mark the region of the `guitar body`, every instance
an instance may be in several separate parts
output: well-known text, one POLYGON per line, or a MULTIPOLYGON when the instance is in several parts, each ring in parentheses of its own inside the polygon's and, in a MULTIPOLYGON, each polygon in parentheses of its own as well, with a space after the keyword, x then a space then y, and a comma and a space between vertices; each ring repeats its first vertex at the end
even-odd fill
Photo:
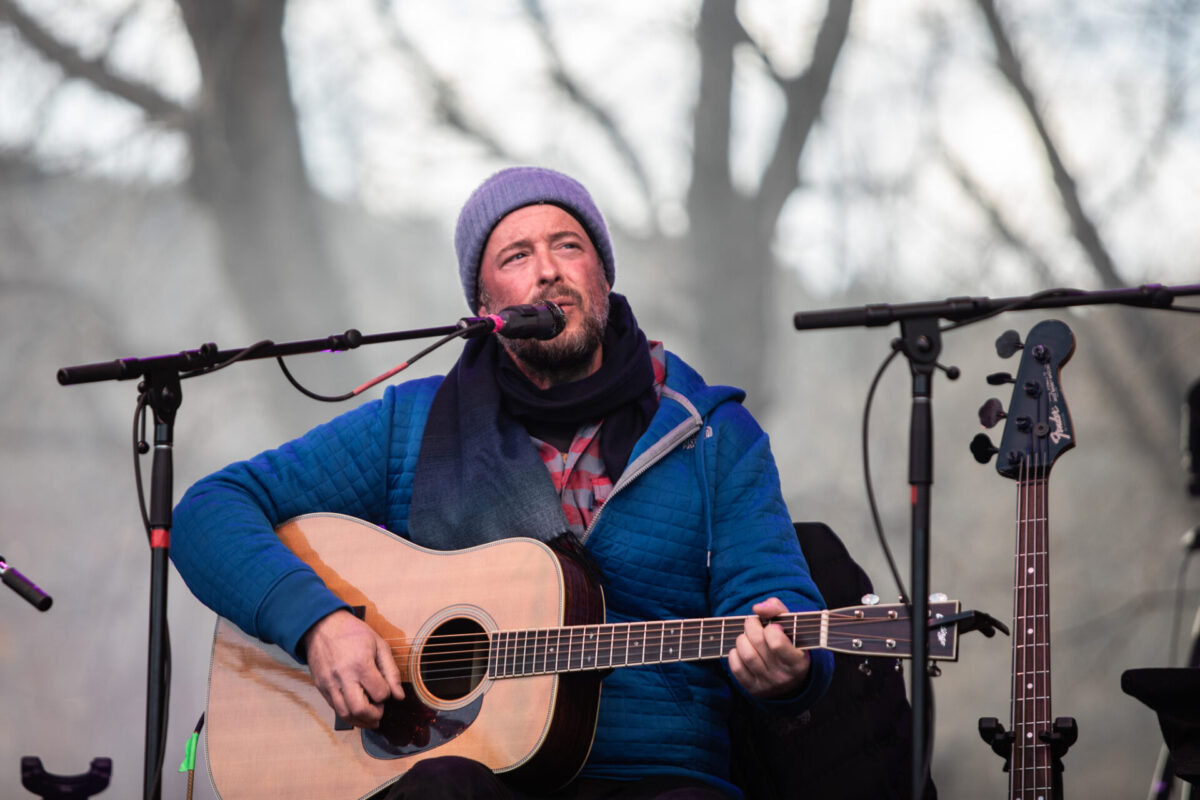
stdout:
POLYGON ((292 519, 276 531, 285 544, 316 571, 326 585, 392 645, 406 690, 405 702, 389 701, 379 732, 369 732, 340 725, 304 667, 277 646, 263 644, 223 619, 218 622, 211 663, 205 737, 210 775, 218 794, 227 800, 262 796, 348 798, 369 796, 426 758, 455 754, 476 760, 531 790, 551 790, 570 781, 586 760, 594 731, 601 672, 574 672, 492 680, 486 669, 486 643, 479 663, 470 675, 440 681, 437 669, 450 661, 420 644, 430 635, 481 644, 494 631, 516 628, 551 628, 604 622, 603 596, 576 564, 537 540, 512 538, 446 554, 422 548, 375 526, 346 516, 319 514, 292 519))

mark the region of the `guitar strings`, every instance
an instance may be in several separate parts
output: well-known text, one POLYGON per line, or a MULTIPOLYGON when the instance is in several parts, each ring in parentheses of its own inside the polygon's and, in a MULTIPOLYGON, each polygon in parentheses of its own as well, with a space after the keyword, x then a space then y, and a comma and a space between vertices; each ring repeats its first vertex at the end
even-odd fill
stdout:
MULTIPOLYGON (((1015 742, 1010 764, 1010 787, 1013 793, 1053 788, 1052 765, 1049 758, 1049 744, 1041 741, 1034 728, 1049 728, 1049 667, 1048 634, 1025 647, 1014 642, 1012 661, 1013 665, 1012 728, 1014 735, 1025 740, 1015 742), (1029 682, 1023 691, 1019 683, 1023 674, 1029 682), (1033 764, 1025 762, 1031 747, 1033 764), (1045 714, 1039 713, 1044 702, 1045 714)), ((1031 448, 1019 471, 1019 481, 1017 525, 1018 553, 1024 556, 1016 564, 1018 585, 1025 587, 1019 591, 1014 587, 1014 621, 1023 618, 1029 627, 1017 630, 1023 638, 1037 632, 1039 625, 1049 625, 1048 591, 1039 591, 1040 582, 1048 582, 1048 505, 1046 469, 1049 463, 1048 453, 1031 448), (1022 570, 1034 579, 1021 579, 1022 570), (1037 562, 1039 558, 1046 559, 1039 570, 1037 562)))
MULTIPOLYGON (((564 634, 569 636, 601 627, 605 630, 595 630, 595 636, 609 636, 610 644, 618 636, 626 637, 634 632, 632 626, 647 624, 658 625, 662 623, 605 623, 598 625, 580 625, 545 628, 496 631, 489 634, 481 630, 462 633, 434 634, 421 639, 412 639, 408 647, 459 642, 470 644, 500 636, 525 637, 524 644, 564 634)), ((712 631, 700 630, 695 624, 686 627, 682 633, 664 632, 661 636, 656 632, 640 631, 642 639, 650 638, 657 640, 692 644, 704 637, 712 638, 712 631)), ((844 628, 885 623, 894 624, 905 622, 907 618, 901 617, 886 620, 857 618, 849 615, 830 614, 830 623, 836 623, 839 629, 830 632, 837 634, 844 628)), ((789 621, 775 623, 795 632, 797 635, 819 633, 823 624, 818 621, 807 621, 794 625, 789 621)), ((866 634, 863 639, 908 641, 898 637, 866 634)), ((407 641, 404 637, 383 638, 390 643, 407 641)), ((742 631, 740 624, 734 631, 725 630, 723 635, 738 634, 742 631)))
MULTIPOLYGON (((645 636, 636 643, 616 640, 619 631, 610 627, 606 632, 614 635, 605 643, 603 635, 586 642, 577 638, 579 633, 595 625, 499 632, 516 635, 509 645, 511 651, 500 656, 499 662, 516 667, 528 667, 535 673, 553 673, 598 668, 583 665, 585 654, 590 651, 605 661, 601 667, 659 663, 665 661, 709 660, 726 657, 734 643, 723 640, 719 653, 700 655, 702 633, 699 629, 685 631, 682 635, 668 634, 662 640, 652 636, 650 652, 654 643, 660 644, 660 654, 667 652, 664 648, 697 652, 695 657, 646 658, 645 636), (617 664, 622 649, 626 650, 626 659, 634 646, 642 651, 642 659, 629 664, 617 664), (546 666, 564 658, 579 667, 546 669, 546 666), (568 641, 562 642, 561 634, 555 642, 556 652, 543 649, 559 632, 568 634, 568 641), (527 637, 523 642, 516 638, 523 634, 527 637)), ((432 662, 422 669, 422 676, 439 680, 466 678, 477 674, 491 660, 493 640, 481 631, 468 633, 436 634, 391 648, 394 654, 407 655, 414 649, 424 649, 435 643, 439 649, 429 654, 432 662)), ((830 620, 843 628, 879 624, 882 620, 857 618, 851 615, 830 614, 830 620)), ((855 637, 863 642, 884 642, 909 643, 907 638, 865 633, 855 637)), ((796 635, 820 633, 820 621, 804 620, 795 626, 796 635)), ((740 625, 736 631, 726 631, 726 635, 740 635, 740 625)), ((515 674, 493 677, 520 677, 515 674)), ((903 618, 886 622, 905 622, 903 618)), ((863 652, 864 655, 888 655, 863 652)), ((631 626, 645 623, 623 623, 631 626)))

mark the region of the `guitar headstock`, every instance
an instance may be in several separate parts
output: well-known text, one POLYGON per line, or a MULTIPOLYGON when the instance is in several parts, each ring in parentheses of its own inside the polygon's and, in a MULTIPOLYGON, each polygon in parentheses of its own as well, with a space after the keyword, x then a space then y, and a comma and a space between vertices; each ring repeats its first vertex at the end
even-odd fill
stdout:
MULTIPOLYGON (((825 649, 857 655, 902 657, 908 658, 912 656, 911 635, 911 607, 903 604, 865 605, 842 608, 828 611, 828 626, 825 649)), ((928 646, 928 658, 940 660, 957 660, 958 629, 954 624, 929 629, 928 646)), ((958 601, 929 602, 930 622, 957 614, 961 605, 958 601)))
POLYGON ((1005 426, 999 448, 992 447, 985 434, 979 434, 973 442, 971 450, 982 464, 993 454, 999 453, 996 468, 1001 475, 1012 479, 1045 477, 1058 457, 1075 445, 1074 430, 1059 379, 1060 369, 1074 353, 1075 339, 1069 327, 1059 320, 1048 320, 1037 324, 1029 332, 1023 346, 1011 330, 997 340, 997 351, 1005 357, 1021 349, 1021 360, 1015 378, 1002 373, 989 377, 989 383, 1015 383, 1007 413, 994 398, 980 408, 980 420, 987 428, 1006 418, 1005 426))

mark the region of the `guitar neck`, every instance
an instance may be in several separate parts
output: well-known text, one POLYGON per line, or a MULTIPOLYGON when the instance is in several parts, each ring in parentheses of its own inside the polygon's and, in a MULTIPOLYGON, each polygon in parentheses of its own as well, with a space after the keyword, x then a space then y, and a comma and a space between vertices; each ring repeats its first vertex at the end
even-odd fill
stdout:
MULTIPOLYGON (((728 653, 744 629, 744 617, 618 623, 533 630, 498 631, 492 638, 489 656, 489 677, 515 677, 683 661, 701 661, 721 658, 728 653)), ((783 614, 773 621, 783 627, 795 646, 802 648, 823 647, 826 640, 827 611, 783 614)))
POLYGON ((1047 478, 1043 475, 1019 481, 1016 548, 1015 555, 1012 713, 1011 728, 1014 735, 1010 768, 1010 798, 1049 800, 1052 796, 1053 780, 1050 745, 1040 739, 1040 735, 1051 730, 1050 615, 1049 602, 1049 560, 1047 478))
MULTIPOLYGON (((735 617, 584 625, 541 629, 496 631, 487 641, 487 675, 492 678, 505 678, 674 662, 712 660, 726 656, 744 629, 746 617, 735 617)), ((821 648, 854 654, 903 657, 911 655, 911 608, 903 605, 867 605, 840 609, 783 614, 773 619, 797 648, 821 648)), ((957 659, 957 629, 954 623, 930 628, 928 650, 930 659, 957 659)), ((939 620, 958 613, 958 601, 940 601, 929 605, 930 616, 939 620)))

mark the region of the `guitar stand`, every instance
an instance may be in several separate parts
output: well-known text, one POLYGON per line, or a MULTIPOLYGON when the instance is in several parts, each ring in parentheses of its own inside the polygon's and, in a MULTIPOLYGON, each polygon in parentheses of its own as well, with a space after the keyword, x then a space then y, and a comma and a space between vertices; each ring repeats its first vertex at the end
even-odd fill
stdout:
POLYGON ((46 772, 40 759, 35 756, 26 756, 21 759, 22 786, 45 800, 85 800, 102 791, 108 787, 112 770, 112 759, 99 757, 92 760, 89 772, 70 776, 57 775, 46 772))
MULTIPOLYGON (((1053 793, 1055 798, 1063 798, 1062 774, 1065 768, 1062 759, 1073 744, 1078 740, 1078 730, 1076 720, 1071 717, 1057 717, 1054 722, 1051 731, 1044 731, 1039 734, 1039 739, 1049 744, 1052 759, 1053 793)), ((989 745, 994 752, 1005 760, 1003 771, 1009 772, 1014 733, 1006 730, 996 717, 985 717, 978 720, 978 730, 983 741, 989 745)))

